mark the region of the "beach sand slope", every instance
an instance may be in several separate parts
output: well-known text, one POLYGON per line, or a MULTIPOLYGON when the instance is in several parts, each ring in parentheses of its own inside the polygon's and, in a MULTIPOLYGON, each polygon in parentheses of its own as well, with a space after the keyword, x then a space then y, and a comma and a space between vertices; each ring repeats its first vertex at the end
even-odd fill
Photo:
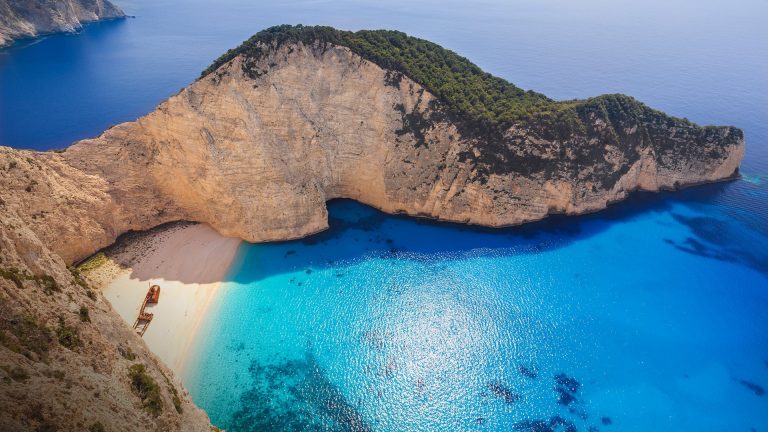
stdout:
POLYGON ((162 288, 158 304, 146 306, 146 311, 155 315, 144 336, 144 340, 152 351, 178 375, 182 377, 187 353, 210 304, 214 299, 221 283, 225 278, 239 246, 240 240, 222 236, 205 224, 176 223, 146 232, 129 235, 104 252, 108 259, 89 273, 88 277, 102 287, 105 296, 123 319, 132 326, 134 322, 150 285, 157 284, 162 288))

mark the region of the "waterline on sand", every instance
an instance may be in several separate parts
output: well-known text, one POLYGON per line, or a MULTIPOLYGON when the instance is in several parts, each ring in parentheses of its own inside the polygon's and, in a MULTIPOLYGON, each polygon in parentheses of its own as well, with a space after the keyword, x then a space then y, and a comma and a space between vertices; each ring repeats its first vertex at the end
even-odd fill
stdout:
POLYGON ((114 308, 129 325, 133 325, 149 286, 155 284, 161 287, 160 301, 156 304, 147 306, 146 312, 153 313, 154 317, 143 338, 150 349, 179 376, 183 376, 190 348, 209 308, 216 298, 239 247, 240 240, 221 236, 208 226, 200 224, 173 224, 123 239, 106 251, 107 258, 106 262, 88 273, 89 278, 102 288, 105 296, 114 308))

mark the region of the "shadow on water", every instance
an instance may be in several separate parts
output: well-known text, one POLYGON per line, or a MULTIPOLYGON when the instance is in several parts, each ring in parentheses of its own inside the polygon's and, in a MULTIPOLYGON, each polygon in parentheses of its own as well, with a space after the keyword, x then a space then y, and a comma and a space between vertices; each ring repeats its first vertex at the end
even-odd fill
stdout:
MULTIPOLYGON (((663 240, 681 251, 702 257, 746 265, 764 274, 768 274, 768 261, 766 257, 757 255, 739 247, 739 240, 728 222, 713 217, 703 216, 688 217, 680 214, 672 213, 673 218, 678 222, 688 227, 693 234, 682 241, 667 239, 663 240)), ((746 238, 742 240, 750 243, 758 240, 755 239, 746 238)))
POLYGON ((268 244, 244 244, 240 262, 230 276, 234 282, 248 283, 275 275, 303 271, 310 273, 314 270, 335 267, 338 276, 343 276, 343 267, 363 257, 448 261, 468 255, 514 256, 554 250, 596 236, 618 222, 627 222, 650 213, 670 213, 674 220, 690 229, 690 237, 684 241, 663 239, 681 251, 699 256, 746 265, 768 275, 768 252, 753 243, 741 244, 736 237, 768 236, 764 223, 754 223, 754 219, 765 220, 767 215, 754 213, 754 209, 739 208, 739 195, 745 193, 744 181, 705 185, 677 192, 635 193, 626 201, 612 205, 600 212, 581 216, 553 215, 544 220, 515 227, 496 229, 441 222, 387 214, 350 200, 336 200, 329 202, 329 229, 301 240, 268 244), (693 209, 708 206, 707 215, 690 216, 676 213, 675 204, 683 204, 693 209), (718 203, 719 213, 710 217, 712 203, 718 203))
POLYGON ((307 352, 303 359, 288 360, 275 364, 264 364, 254 361, 249 368, 252 380, 252 387, 240 396, 241 406, 225 429, 233 431, 320 431, 327 430, 357 432, 363 432, 371 430, 355 407, 348 402, 342 393, 329 379, 311 352, 307 352))
MULTIPOLYGON (((109 19, 84 23, 80 30, 73 32, 57 32, 44 34, 32 37, 24 37, 16 40, 10 45, 0 48, 0 57, 13 53, 13 55, 23 55, 27 53, 22 52, 16 53, 16 52, 33 46, 43 42, 49 43, 66 42, 68 37, 88 35, 90 37, 96 36, 98 38, 102 32, 110 32, 112 28, 120 26, 124 24, 128 17, 109 19)), ((79 45, 76 41, 72 46, 79 45)))

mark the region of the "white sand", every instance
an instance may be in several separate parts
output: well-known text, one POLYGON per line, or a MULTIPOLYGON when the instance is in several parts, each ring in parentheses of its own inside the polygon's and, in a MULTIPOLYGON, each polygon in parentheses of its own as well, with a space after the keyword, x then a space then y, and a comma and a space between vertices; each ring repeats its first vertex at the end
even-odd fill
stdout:
POLYGON ((188 351, 207 310, 213 299, 235 256, 240 240, 232 238, 223 237, 205 224, 172 227, 168 229, 145 234, 141 238, 130 240, 121 245, 117 253, 107 253, 113 262, 111 273, 108 265, 94 271, 108 272, 104 294, 118 313, 132 326, 150 285, 157 284, 162 288, 158 304, 146 307, 146 311, 153 313, 154 317, 143 337, 149 348, 173 370, 178 376, 182 376, 188 351), (122 266, 115 272, 115 262, 122 266))

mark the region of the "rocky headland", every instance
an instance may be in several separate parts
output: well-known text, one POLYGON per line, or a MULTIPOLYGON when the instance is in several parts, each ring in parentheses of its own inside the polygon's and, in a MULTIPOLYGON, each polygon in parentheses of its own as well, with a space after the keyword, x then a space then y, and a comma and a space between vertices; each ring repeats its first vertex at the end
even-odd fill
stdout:
POLYGON ((47 34, 61 32, 74 32, 80 30, 85 23, 101 20, 126 17, 123 11, 109 0, 0 0, 0 47, 6 46, 19 39, 36 37, 47 34))
POLYGON ((609 95, 583 100, 555 101, 485 73, 466 59, 431 43, 391 31, 344 32, 325 27, 280 26, 263 31, 217 60, 198 80, 137 121, 116 125, 96 138, 81 141, 61 152, 37 152, 0 148, 0 282, 2 307, 0 365, 6 370, 25 369, 27 377, 16 381, 8 370, 0 401, 13 409, 4 412, 0 426, 37 424, 50 419, 68 426, 108 420, 115 430, 138 430, 150 424, 164 430, 208 427, 206 416, 193 406, 170 372, 159 363, 104 299, 69 265, 114 242, 118 235, 178 220, 204 222, 222 234, 254 242, 294 239, 328 228, 327 200, 347 197, 392 213, 496 227, 535 221, 554 213, 579 214, 600 210, 638 190, 657 191, 734 178, 744 153, 743 133, 735 127, 703 127, 656 111, 625 95, 609 95), (154 413, 134 387, 128 369, 138 361, 146 365, 165 408, 154 413), (58 328, 77 333, 81 344, 68 347, 58 328), (139 360, 128 360, 119 353, 128 346, 139 360), (35 413, 25 411, 31 398, 41 405, 35 413), (33 347, 28 346, 27 322, 33 323, 33 347), (82 306, 90 310, 90 322, 79 319, 82 306), (70 378, 47 377, 61 368, 70 378), (174 409, 176 395, 183 409, 174 409))

